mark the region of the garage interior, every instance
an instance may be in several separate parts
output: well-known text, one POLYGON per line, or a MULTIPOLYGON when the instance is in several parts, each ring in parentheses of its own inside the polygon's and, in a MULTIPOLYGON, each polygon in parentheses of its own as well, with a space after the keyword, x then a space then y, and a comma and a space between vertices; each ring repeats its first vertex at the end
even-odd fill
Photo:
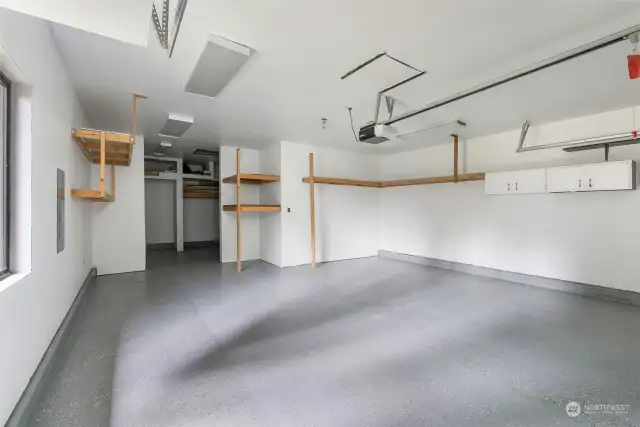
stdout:
POLYGON ((637 2, 492 0, 487 2, 343 0, 312 1, 60 0, 54 6, 34 0, 0 0, 0 121, 3 146, 2 273, 0 289, 0 423, 8 427, 100 426, 129 427, 228 426, 463 426, 640 426, 640 286, 635 237, 640 232, 638 180, 640 91, 640 6, 637 2))

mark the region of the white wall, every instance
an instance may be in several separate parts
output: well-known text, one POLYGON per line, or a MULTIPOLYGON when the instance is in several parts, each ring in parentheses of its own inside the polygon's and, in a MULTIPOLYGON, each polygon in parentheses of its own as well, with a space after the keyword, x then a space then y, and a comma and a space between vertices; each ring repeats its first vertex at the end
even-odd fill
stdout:
POLYGON ((145 190, 144 194, 145 202, 145 225, 146 245, 153 244, 176 243, 176 186, 177 180, 163 180, 145 179, 145 190))
POLYGON ((219 236, 218 228, 219 222, 219 200, 215 199, 206 199, 184 198, 184 236, 185 242, 200 242, 219 241, 219 236))
MULTIPOLYGON (((484 196, 484 182, 391 188, 380 190, 380 249, 471 264, 486 267, 623 289, 639 291, 636 235, 640 235, 640 191, 504 196, 484 196)), ((520 130, 473 139, 462 144, 462 163, 464 172, 478 172, 508 170, 603 161, 603 150, 569 153, 556 149, 515 154, 520 130)), ((527 144, 541 144, 628 131, 634 129, 633 108, 530 128, 527 144)), ((450 144, 379 158, 384 179, 445 175, 451 174, 452 154, 450 144)), ((610 160, 632 159, 640 160, 640 146, 611 148, 610 160)))
MULTIPOLYGON (((303 177, 309 176, 309 153, 315 153, 315 175, 374 180, 378 178, 378 160, 376 156, 282 141, 281 149, 282 251, 282 266, 289 266, 311 263, 310 235, 310 208, 309 185, 302 182, 303 177)), ((378 213, 379 189, 372 188, 326 185, 316 185, 316 238, 317 262, 330 261, 378 255, 378 213)))
MULTIPOLYGON (((228 184, 220 183, 220 230, 221 262, 236 262, 236 212, 222 212, 222 205, 236 203, 235 184, 228 184)), ((242 260, 252 260, 260 258, 260 238, 259 213, 243 213, 242 218, 242 260)), ((236 171, 236 147, 228 146, 221 146, 220 151, 220 178, 235 175, 236 171)), ((259 173, 259 154, 257 150, 241 149, 241 163, 240 167, 242 173, 259 173)), ((259 190, 257 185, 241 185, 241 203, 248 204, 259 204, 259 190)))
MULTIPOLYGON (((12 191, 18 199, 31 201, 15 206, 14 216, 24 215, 27 228, 18 234, 22 239, 31 237, 30 250, 20 252, 31 259, 21 259, 19 271, 23 276, 14 276, 0 282, 0 340, 3 349, 0 353, 0 426, 5 423, 78 292, 91 267, 91 230, 90 203, 70 198, 70 188, 86 188, 89 184, 90 166, 70 137, 72 128, 86 124, 62 61, 45 22, 0 8, 0 46, 16 64, 32 86, 30 90, 20 91, 29 95, 21 100, 22 105, 31 104, 31 127, 22 127, 14 152, 18 150, 22 154, 31 151, 32 157, 14 166, 22 169, 14 171, 21 177, 17 184, 12 186, 12 191), (56 168, 66 171, 66 248, 61 254, 56 254, 56 168)), ((6 57, 0 66, 5 72, 6 57)), ((19 110, 27 113, 29 108, 19 110)), ((25 245, 23 241, 14 243, 25 245)))
MULTIPOLYGON (((115 201, 111 203, 93 203, 93 260, 99 275, 141 271, 146 269, 145 208, 144 149, 144 137, 138 135, 134 146, 132 160, 129 167, 116 167, 116 188, 115 201)), ((99 188, 99 165, 92 165, 92 172, 93 188, 99 188)), ((107 176, 110 177, 110 167, 107 167, 107 176)), ((107 189, 110 189, 110 182, 107 178, 107 189)))
MULTIPOLYGON (((263 213, 259 214, 260 238, 260 259, 278 266, 282 266, 282 253, 281 236, 283 213, 263 213)), ((260 172, 264 174, 280 175, 281 171, 281 151, 280 144, 277 144, 259 152, 260 172)), ((262 184, 259 189, 259 196, 260 204, 266 204, 281 205, 281 182, 276 183, 262 184)))

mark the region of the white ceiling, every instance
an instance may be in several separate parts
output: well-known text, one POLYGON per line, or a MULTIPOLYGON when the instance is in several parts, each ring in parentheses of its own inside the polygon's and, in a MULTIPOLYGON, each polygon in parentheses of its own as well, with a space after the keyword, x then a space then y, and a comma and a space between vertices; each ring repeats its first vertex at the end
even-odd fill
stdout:
POLYGON ((147 34, 147 28, 151 20, 150 9, 154 0, 18 0, 0 0, 0 6, 18 12, 81 29, 128 43, 146 46, 148 41, 147 34))
MULTIPOLYGON (((391 93, 399 99, 396 111, 411 109, 569 49, 640 23, 640 4, 626 1, 550 0, 537 1, 507 0, 398 0, 393 2, 377 0, 190 0, 172 59, 158 45, 150 28, 148 48, 139 47, 55 24, 53 30, 59 47, 66 61, 91 127, 130 131, 130 93, 143 92, 150 98, 140 103, 140 127, 150 145, 159 141, 157 135, 170 112, 195 117, 195 123, 176 145, 209 148, 225 144, 257 148, 282 140, 295 141, 372 152, 392 152, 448 141, 448 129, 410 142, 389 142, 374 147, 354 141, 346 106, 352 106, 356 129, 373 117, 376 90, 385 86, 383 74, 366 81, 364 72, 340 81, 344 73, 383 50, 418 68, 428 70, 428 74, 391 93), (210 34, 216 34, 253 48, 256 53, 215 100, 185 93, 184 87, 210 34), (321 129, 320 118, 328 118, 327 129, 321 129)), ((526 118, 537 124, 639 104, 640 80, 629 81, 625 61, 632 48, 625 42, 483 93, 399 124, 404 131, 442 120, 461 119, 468 123, 465 136, 477 136, 519 127, 526 118)))

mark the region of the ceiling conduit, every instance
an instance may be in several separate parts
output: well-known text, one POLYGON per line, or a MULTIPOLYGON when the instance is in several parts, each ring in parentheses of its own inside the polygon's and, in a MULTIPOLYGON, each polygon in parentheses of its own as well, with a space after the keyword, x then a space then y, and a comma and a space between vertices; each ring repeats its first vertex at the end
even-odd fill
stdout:
POLYGON ((380 122, 376 122, 376 124, 385 125, 389 125, 438 108, 498 86, 570 60, 623 41, 640 31, 640 25, 636 25, 592 42, 570 50, 555 56, 482 84, 441 99, 425 105, 415 110, 409 111, 396 117, 380 122))
POLYGON ((638 131, 634 130, 629 132, 602 136, 585 138, 549 144, 528 146, 523 146, 531 122, 526 121, 522 127, 519 143, 516 153, 555 148, 563 148, 565 151, 570 152, 597 149, 601 148, 605 149, 605 160, 608 160, 608 152, 610 147, 635 144, 638 143, 639 138, 638 131))

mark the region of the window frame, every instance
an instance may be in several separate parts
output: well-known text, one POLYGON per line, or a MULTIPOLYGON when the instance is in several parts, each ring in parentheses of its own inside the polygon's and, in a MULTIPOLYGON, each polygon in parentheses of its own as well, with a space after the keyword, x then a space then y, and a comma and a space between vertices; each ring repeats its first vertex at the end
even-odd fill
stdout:
POLYGON ((3 176, 4 189, 3 196, 0 200, 1 207, 0 212, 1 217, 0 220, 0 225, 4 231, 4 235, 1 243, 4 247, 3 255, 4 268, 0 267, 0 281, 11 274, 10 263, 11 240, 10 229, 10 217, 11 213, 10 204, 11 200, 10 187, 10 154, 12 117, 11 110, 12 101, 11 92, 11 81, 5 74, 0 71, 0 84, 5 88, 5 117, 0 119, 4 121, 5 128, 2 142, 0 149, 3 153, 4 162, 0 166, 0 172, 3 176))

